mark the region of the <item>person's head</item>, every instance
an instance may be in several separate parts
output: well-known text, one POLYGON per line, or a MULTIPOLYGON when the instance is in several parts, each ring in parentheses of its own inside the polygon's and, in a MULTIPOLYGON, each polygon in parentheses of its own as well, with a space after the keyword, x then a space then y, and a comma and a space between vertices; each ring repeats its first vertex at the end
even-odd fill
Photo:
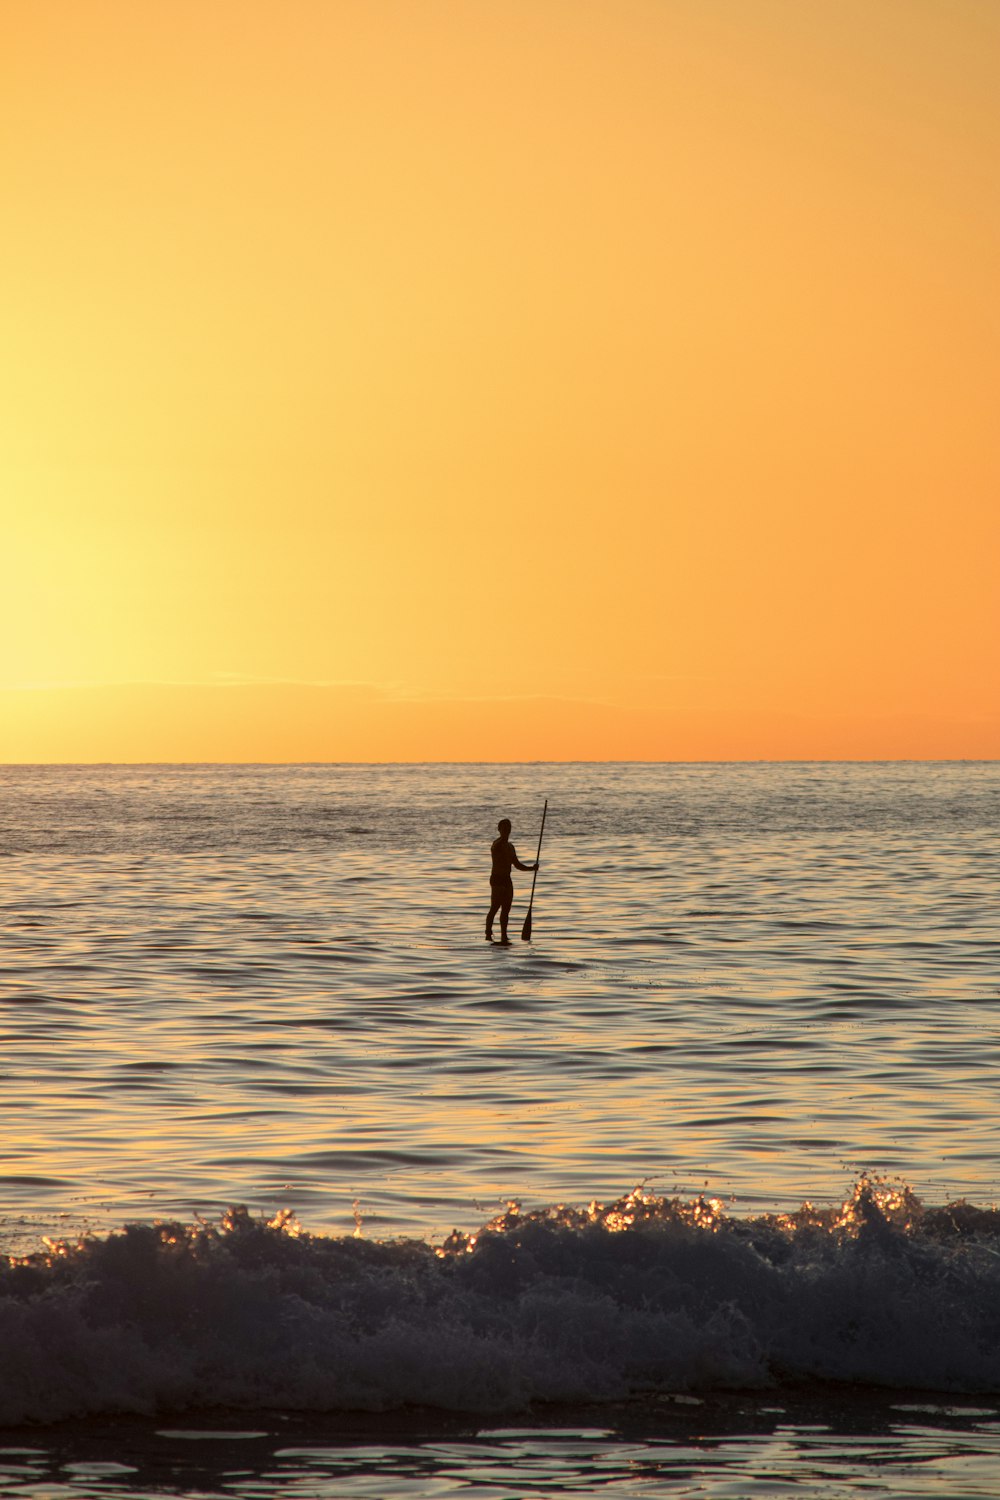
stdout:
POLYGON ((502 837, 509 837, 511 830, 511 823, 509 819, 503 818, 498 823, 497 828, 502 837))

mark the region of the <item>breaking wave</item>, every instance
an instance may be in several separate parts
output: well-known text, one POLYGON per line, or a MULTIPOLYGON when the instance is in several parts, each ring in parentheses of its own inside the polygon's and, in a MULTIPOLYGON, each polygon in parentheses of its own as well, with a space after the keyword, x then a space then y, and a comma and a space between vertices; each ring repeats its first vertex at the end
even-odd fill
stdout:
POLYGON ((286 1212, 266 1224, 235 1208, 216 1223, 133 1225, 105 1237, 58 1243, 0 1267, 0 1425, 84 1415, 225 1407, 314 1411, 385 1410, 410 1404, 462 1412, 513 1411, 537 1402, 592 1403, 647 1392, 761 1388, 814 1381, 982 1393, 1000 1391, 1000 1212, 960 1203, 925 1208, 905 1185, 862 1177, 842 1208, 745 1219, 727 1215, 718 1200, 658 1198, 639 1189, 614 1203, 523 1211, 515 1204, 471 1236, 455 1231, 443 1245, 310 1235, 286 1212))

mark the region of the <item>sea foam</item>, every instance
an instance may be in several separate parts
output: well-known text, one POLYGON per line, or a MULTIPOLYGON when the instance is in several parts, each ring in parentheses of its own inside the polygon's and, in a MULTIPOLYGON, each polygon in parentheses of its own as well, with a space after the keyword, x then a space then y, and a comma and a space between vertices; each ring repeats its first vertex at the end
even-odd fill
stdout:
POLYGON ((959 1203, 926 1209, 906 1187, 863 1177, 842 1208, 744 1219, 726 1214, 718 1200, 659 1198, 638 1190, 611 1204, 522 1211, 516 1203, 473 1235, 454 1232, 443 1245, 310 1235, 288 1213, 266 1223, 234 1208, 217 1223, 131 1225, 104 1238, 49 1244, 44 1252, 10 1260, 0 1271, 0 1425, 102 1413, 147 1413, 217 1406, 315 1411, 384 1410, 411 1404, 463 1412, 514 1411, 535 1402, 599 1402, 643 1392, 751 1388, 820 1381, 983 1393, 1000 1391, 1000 1213, 959 1203))

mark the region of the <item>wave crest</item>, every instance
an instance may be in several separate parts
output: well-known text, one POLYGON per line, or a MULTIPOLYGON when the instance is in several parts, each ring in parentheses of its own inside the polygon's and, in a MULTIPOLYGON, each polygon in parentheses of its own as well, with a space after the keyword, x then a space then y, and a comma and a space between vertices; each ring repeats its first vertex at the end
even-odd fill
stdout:
POLYGON ((753 1388, 818 1380, 915 1389, 985 1393, 1000 1391, 1000 1213, 961 1202, 926 1208, 905 1184, 864 1177, 840 1207, 740 1219, 715 1199, 659 1198, 639 1188, 612 1203, 523 1210, 515 1203, 472 1235, 454 1231, 443 1244, 311 1235, 286 1211, 267 1223, 236 1207, 216 1223, 131 1225, 106 1237, 59 1243, 0 1267, 0 1425, 112 1412, 147 1413, 209 1407, 379 1411, 410 1404, 464 1412, 512 1411, 536 1402, 600 1402, 642 1392, 753 1388))

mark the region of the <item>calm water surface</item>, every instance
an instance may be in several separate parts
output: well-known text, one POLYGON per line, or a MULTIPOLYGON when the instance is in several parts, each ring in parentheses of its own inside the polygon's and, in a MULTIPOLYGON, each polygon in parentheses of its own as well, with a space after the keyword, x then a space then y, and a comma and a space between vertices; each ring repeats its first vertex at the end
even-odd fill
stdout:
POLYGON ((659 1191, 709 1189, 748 1210, 839 1198, 861 1168, 903 1175, 921 1195, 993 1201, 1000 1187, 998 956, 1000 773, 994 765, 627 767, 8 768, 2 774, 3 1059, 0 1190, 8 1218, 66 1212, 109 1224, 127 1216, 293 1206, 313 1230, 351 1230, 355 1199, 371 1232, 434 1235, 469 1224, 510 1196, 535 1203, 618 1194, 644 1179, 659 1191), (551 803, 531 945, 489 946, 482 939, 490 841, 498 815, 509 812, 522 858, 533 857, 543 796, 551 803))
MULTIPOLYGON (((612 1200, 642 1182, 650 1195, 715 1198, 733 1221, 813 1205, 836 1210, 861 1172, 902 1179, 926 1206, 963 1198, 986 1209, 1000 1196, 998 861, 1000 770, 995 764, 809 766, 11 767, 0 770, 2 981, 0 988, 0 1233, 10 1254, 37 1250, 40 1235, 105 1234, 128 1221, 215 1219, 234 1203, 266 1218, 292 1208, 309 1236, 412 1237, 429 1255, 455 1227, 469 1235, 513 1199, 529 1208, 612 1200), (485 944, 489 841, 506 813, 522 860, 533 859, 543 798, 550 808, 530 944, 485 944)), ((783 1453, 835 1471, 822 1494, 854 1493, 846 1459, 854 1446, 776 1423, 773 1431, 730 1436, 692 1479, 684 1453, 623 1455, 599 1423, 570 1438, 476 1438, 476 1474, 415 1444, 373 1472, 344 1458, 273 1459, 295 1494, 378 1493, 390 1466, 393 1494, 532 1493, 613 1480, 631 1493, 783 1494, 783 1453), (774 1488, 749 1490, 731 1445, 771 1466, 774 1488), (518 1480, 491 1479, 515 1461, 518 1480), (578 1458, 590 1477, 570 1481, 578 1458)), ((884 1493, 931 1493, 945 1463, 967 1466, 950 1483, 984 1484, 977 1465, 999 1463, 995 1414, 930 1425, 896 1414, 913 1474, 884 1493)), ((519 876, 512 932, 519 931, 531 877, 519 876)), ((982 1392, 993 1376, 952 1382, 982 1392)), ((68 1395, 49 1415, 76 1416, 68 1395)), ((383 1405, 413 1397, 382 1389, 383 1405)))

